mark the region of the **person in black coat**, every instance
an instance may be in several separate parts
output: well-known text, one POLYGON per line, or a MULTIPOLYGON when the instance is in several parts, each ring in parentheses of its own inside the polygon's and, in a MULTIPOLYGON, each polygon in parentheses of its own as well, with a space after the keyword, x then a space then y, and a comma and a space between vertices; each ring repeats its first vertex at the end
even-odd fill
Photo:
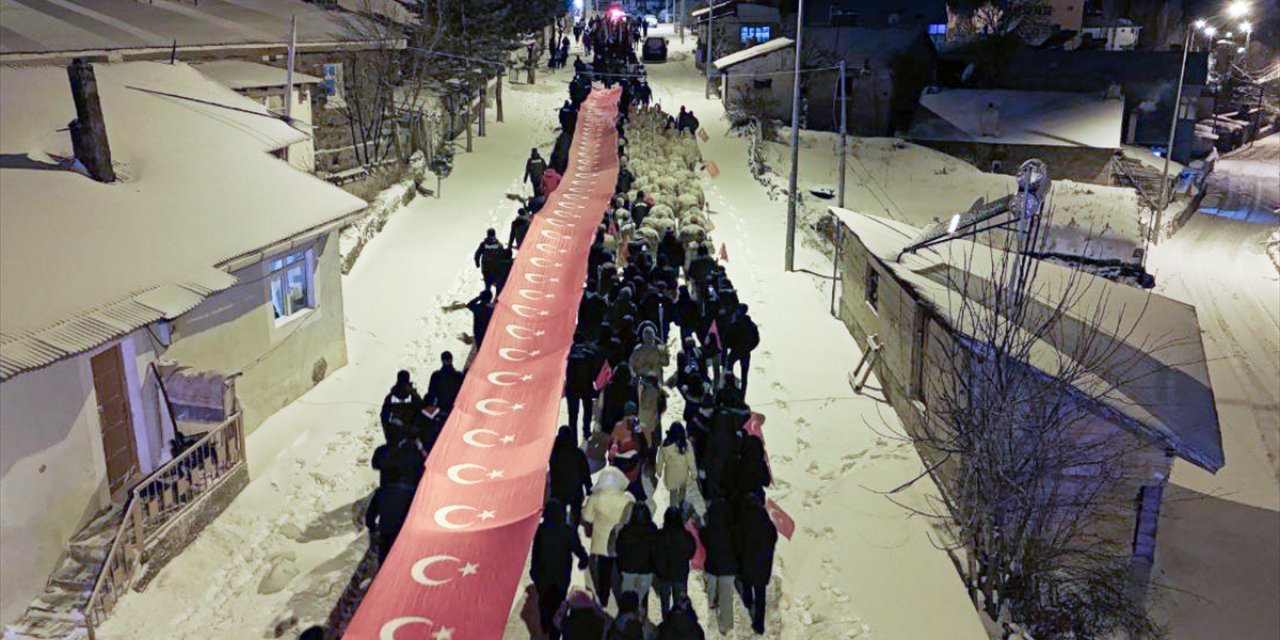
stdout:
MULTIPOLYGON (((591 593, 583 590, 576 590, 569 594, 556 617, 556 622, 564 640, 602 640, 613 618, 606 613, 591 593)), ((556 640, 553 635, 550 640, 556 640)))
POLYGON ((405 435, 414 409, 421 399, 411 380, 411 373, 406 370, 399 370, 396 382, 385 397, 380 413, 380 422, 384 430, 384 437, 387 442, 392 442, 401 438, 405 435))
POLYGON ((582 506, 585 495, 590 493, 592 480, 588 462, 586 455, 577 445, 574 430, 567 426, 561 426, 558 432, 549 461, 549 493, 551 498, 570 508, 570 522, 576 526, 581 520, 582 506))
POLYGON ((473 337, 476 348, 479 349, 485 335, 494 310, 493 295, 486 289, 475 298, 467 303, 466 308, 473 313, 473 337))
POLYGON ((400 482, 417 486, 424 472, 425 456, 416 438, 406 438, 396 442, 382 445, 376 448, 371 457, 370 465, 380 474, 379 486, 387 486, 400 482))
POLYGON ((554 169, 563 177, 567 169, 573 136, 573 130, 564 131, 557 137, 549 161, 549 166, 554 169))
POLYGON ((708 498, 728 496, 730 487, 729 480, 733 477, 734 471, 741 448, 742 434, 740 427, 749 417, 749 411, 739 406, 734 396, 730 395, 723 403, 718 401, 712 418, 701 465, 705 475, 702 494, 708 498))
POLYGON ((638 605, 641 612, 646 611, 649 591, 653 582, 655 545, 657 533, 650 511, 643 501, 638 501, 632 508, 630 520, 619 529, 616 540, 617 560, 617 567, 621 574, 621 589, 623 593, 632 592, 638 596, 638 605))
POLYGON ((524 181, 531 183, 535 195, 542 195, 541 186, 542 178, 542 174, 547 167, 547 163, 541 156, 537 149, 533 147, 529 158, 526 163, 526 168, 524 176, 524 181))
POLYGON ((565 388, 565 394, 568 404, 568 426, 572 435, 577 433, 578 416, 582 416, 581 431, 585 440, 590 438, 592 415, 592 409, 596 395, 594 383, 604 363, 596 351, 587 341, 585 333, 580 330, 575 334, 573 344, 568 355, 565 388))
POLYGON ((601 414, 601 429, 607 432, 611 431, 616 423, 623 417, 625 406, 636 401, 636 393, 631 370, 625 362, 620 362, 614 369, 612 378, 603 391, 603 402, 601 414))
POLYGON ((578 557, 580 570, 586 567, 588 555, 576 531, 576 527, 566 522, 565 505, 553 499, 544 505, 542 521, 535 534, 530 562, 530 576, 538 595, 538 604, 542 631, 552 638, 556 638, 559 634, 553 623, 554 618, 564 601, 571 583, 574 556, 578 557))
POLYGON ((735 531, 738 556, 738 576, 742 584, 742 596, 744 604, 751 615, 752 627, 756 634, 763 634, 767 586, 771 577, 774 555, 778 533, 764 505, 763 498, 760 494, 748 494, 744 500, 744 507, 739 517, 735 531))
POLYGON ((732 471, 733 475, 730 484, 731 494, 736 500, 750 495, 765 496, 765 488, 772 484, 772 479, 766 458, 764 446, 760 438, 753 435, 744 435, 741 444, 739 458, 732 471))
POLYGON ((517 214, 510 224, 508 246, 519 249, 524 240, 531 223, 532 215, 526 206, 518 209, 517 214))
POLYGON ((733 374, 735 363, 741 363, 741 373, 739 377, 741 390, 745 393, 747 385, 751 359, 751 352, 759 345, 760 339, 758 327, 748 313, 748 306, 740 303, 737 307, 737 312, 728 326, 724 337, 727 349, 725 364, 726 373, 733 374))
POLYGON ((464 375, 454 367, 452 354, 448 350, 441 353, 441 367, 430 375, 428 390, 424 400, 426 404, 438 407, 446 417, 452 410, 464 379, 464 375))
POLYGON ((561 126, 563 132, 572 132, 575 128, 578 111, 576 107, 572 104, 570 100, 566 100, 560 110, 558 115, 561 126))
POLYGON ((424 456, 429 456, 435 445, 446 421, 447 417, 439 407, 424 401, 415 415, 412 427, 413 437, 417 439, 424 456))
POLYGON ((645 634, 643 609, 640 605, 639 596, 633 591, 625 591, 618 596, 618 614, 611 624, 605 636, 605 640, 644 640, 645 634))
POLYGON ((475 266, 480 269, 486 290, 496 287, 501 268, 502 255, 505 248, 501 242, 497 239, 495 230, 491 228, 487 230, 485 239, 478 246, 473 257, 475 266))
POLYGON ((739 570, 734 530, 730 505, 724 499, 714 499, 707 507, 705 523, 699 529, 699 537, 705 550, 704 571, 708 580, 708 598, 711 605, 717 609, 718 627, 721 635, 728 635, 733 625, 733 594, 735 590, 735 577, 739 570))
POLYGON ((657 640, 705 640, 705 633, 698 621, 696 612, 687 597, 676 600, 670 611, 664 614, 664 620, 657 630, 657 640))
MULTIPOLYGON (((584 293, 579 306, 577 326, 583 334, 585 341, 594 341, 599 339, 603 322, 608 308, 608 303, 605 297, 597 291, 589 289, 584 293)), ((600 370, 597 365, 595 374, 600 370)))
POLYGON ((370 532, 370 536, 376 545, 380 565, 384 562, 407 517, 417 486, 400 480, 387 485, 378 486, 366 512, 365 523, 370 532))
POLYGON ((681 509, 674 506, 666 510, 662 527, 655 536, 654 553, 654 583, 664 619, 668 617, 674 602, 679 602, 687 599, 687 586, 691 560, 696 552, 696 542, 690 532, 685 529, 681 509))

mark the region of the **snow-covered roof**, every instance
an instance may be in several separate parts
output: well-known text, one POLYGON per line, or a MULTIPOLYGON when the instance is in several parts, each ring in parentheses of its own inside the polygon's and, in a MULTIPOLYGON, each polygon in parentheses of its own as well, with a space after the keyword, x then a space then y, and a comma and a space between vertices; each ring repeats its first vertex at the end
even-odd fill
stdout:
MULTIPOLYGON (((248 61, 228 59, 201 63, 194 65, 200 72, 223 85, 237 90, 276 87, 284 87, 288 78, 286 69, 248 61)), ((294 84, 314 84, 324 82, 321 78, 295 71, 293 78, 294 84)))
POLYGON ((793 46, 795 40, 785 38, 776 38, 760 44, 727 55, 714 61, 713 64, 717 70, 724 70, 741 63, 793 46))
POLYGON ((346 18, 352 14, 339 10, 327 10, 304 0, 203 0, 199 2, 141 2, 130 0, 99 2, 52 0, 0 0, 0 11, 3 15, 3 36, 0 40, 0 56, 9 57, 15 54, 114 50, 171 46, 176 41, 179 48, 195 46, 226 46, 252 44, 282 44, 288 41, 291 16, 297 18, 297 39, 300 44, 349 41, 346 18))
POLYGON ((737 0, 727 0, 729 1, 710 5, 706 7, 692 11, 690 14, 696 20, 708 14, 713 10, 719 13, 724 10, 734 6, 737 4, 737 0))
MULTIPOLYGON (((1218 420, 1195 308, 1179 301, 1044 260, 1039 265, 1032 292, 1035 300, 1051 309, 1068 294, 1073 303, 1065 311, 1065 317, 1036 343, 1030 364, 1052 376, 1073 354, 1073 343, 1096 329, 1098 348, 1089 349, 1089 379, 1071 381, 1088 396, 1101 398, 1109 413, 1123 417, 1122 422, 1138 428, 1168 443, 1181 457, 1214 472, 1225 463, 1218 420)), ((884 266, 938 312, 954 330, 964 334, 973 321, 974 303, 965 303, 959 290, 966 282, 989 281, 1005 252, 966 240, 954 240, 898 257, 900 252, 920 231, 904 223, 833 207, 832 211, 884 266)))
POLYGON ((211 292, 229 287, 236 280, 219 269, 230 260, 266 249, 279 242, 309 236, 363 208, 361 200, 289 165, 269 153, 308 137, 271 114, 264 107, 181 63, 136 62, 94 65, 111 154, 121 180, 105 185, 71 169, 66 159, 74 157, 66 123, 76 118, 66 71, 62 66, 0 67, 0 335, 0 380, 85 350, 162 317, 173 317, 191 308, 211 292))
POLYGON ((1124 106, 1122 99, 1107 98, 1100 93, 1082 93, 993 89, 943 89, 924 92, 920 99, 920 107, 907 137, 916 140, 1113 149, 1120 148, 1124 106), (995 108, 994 118, 989 116, 991 106, 995 108))

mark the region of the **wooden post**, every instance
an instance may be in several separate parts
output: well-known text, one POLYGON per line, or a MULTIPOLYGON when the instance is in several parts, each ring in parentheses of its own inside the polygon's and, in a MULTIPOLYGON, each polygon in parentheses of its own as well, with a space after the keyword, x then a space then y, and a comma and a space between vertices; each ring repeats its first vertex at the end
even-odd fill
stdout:
POLYGON ((503 77, 506 72, 505 68, 500 68, 496 81, 495 94, 496 118, 496 122, 503 123, 503 108, 502 95, 503 77))
POLYGON ((82 164, 93 179, 102 182, 114 182, 116 178, 114 171, 93 65, 82 58, 76 58, 67 67, 77 118, 69 124, 75 157, 82 164))
POLYGON ((472 111, 470 102, 471 96, 469 90, 464 100, 464 122, 466 137, 466 146, 465 150, 469 153, 473 151, 472 116, 472 111))

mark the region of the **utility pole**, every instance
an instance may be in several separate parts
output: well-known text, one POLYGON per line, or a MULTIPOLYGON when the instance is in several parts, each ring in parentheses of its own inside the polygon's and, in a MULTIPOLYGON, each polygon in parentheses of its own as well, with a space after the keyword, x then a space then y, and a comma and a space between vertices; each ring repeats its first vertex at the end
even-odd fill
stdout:
POLYGON ((786 231, 785 268, 787 272, 794 271, 795 237, 798 190, 799 121, 800 110, 801 58, 803 36, 804 0, 799 0, 798 4, 796 29, 794 77, 792 101, 791 169, 789 183, 786 231))
POLYGON ((1153 227, 1150 232, 1154 243, 1159 241, 1159 231, 1163 210, 1167 208, 1172 195, 1171 185, 1167 184, 1171 157, 1174 151, 1174 146, 1181 108, 1181 99, 1185 75, 1188 52, 1190 44, 1191 33, 1189 29, 1184 46, 1180 73, 1173 106, 1167 146, 1163 164, 1161 188, 1160 210, 1155 212, 1153 227))
POLYGON ((705 94, 705 98, 710 99, 711 95, 712 63, 714 44, 714 9, 715 5, 714 0, 709 0, 708 9, 707 44, 704 59, 704 63, 706 71, 705 94))
POLYGON ((840 129, 839 169, 838 178, 838 207, 845 208, 846 178, 847 130, 847 100, 846 62, 842 58, 839 63, 839 83, 840 129))
POLYGON ((685 20, 687 15, 686 10, 685 0, 679 0, 679 13, 677 17, 678 29, 681 42, 683 44, 685 40, 685 20))
POLYGON ((506 73, 505 67, 500 67, 497 75, 495 91, 496 122, 500 123, 503 122, 503 106, 502 95, 503 77, 506 73))
POLYGON ((295 53, 296 47, 296 16, 291 16, 290 39, 287 55, 286 86, 284 98, 284 110, 286 122, 292 123, 292 101, 294 82, 295 53))

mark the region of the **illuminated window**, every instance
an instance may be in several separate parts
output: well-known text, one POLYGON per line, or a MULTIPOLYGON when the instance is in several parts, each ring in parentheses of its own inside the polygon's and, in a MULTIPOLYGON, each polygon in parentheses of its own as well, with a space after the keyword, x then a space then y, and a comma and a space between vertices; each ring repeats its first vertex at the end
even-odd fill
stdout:
POLYGON ((947 23, 936 23, 928 25, 928 34, 932 36, 945 36, 947 32, 947 23))
POLYGON ((275 317, 278 323, 315 306, 313 291, 313 253, 309 251, 300 251, 272 259, 269 264, 269 283, 271 300, 275 317))
POLYGON ((771 26, 767 25, 745 25, 740 28, 740 38, 742 43, 747 43, 753 40, 757 43, 762 43, 771 39, 771 26))

